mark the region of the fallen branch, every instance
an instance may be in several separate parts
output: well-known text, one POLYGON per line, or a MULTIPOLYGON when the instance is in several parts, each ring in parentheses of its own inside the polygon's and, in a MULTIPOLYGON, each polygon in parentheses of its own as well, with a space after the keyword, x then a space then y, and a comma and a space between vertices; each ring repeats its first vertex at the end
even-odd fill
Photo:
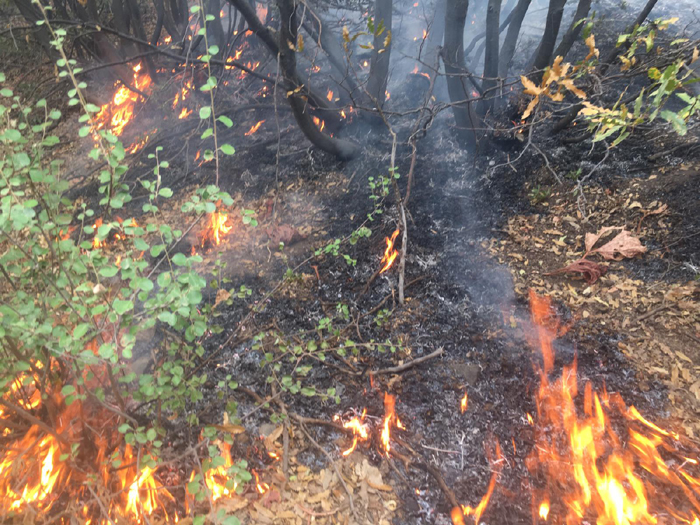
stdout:
POLYGON ((370 375, 397 374, 402 372, 435 357, 442 355, 444 353, 444 349, 442 347, 427 355, 408 362, 398 366, 382 369, 370 373, 370 375))

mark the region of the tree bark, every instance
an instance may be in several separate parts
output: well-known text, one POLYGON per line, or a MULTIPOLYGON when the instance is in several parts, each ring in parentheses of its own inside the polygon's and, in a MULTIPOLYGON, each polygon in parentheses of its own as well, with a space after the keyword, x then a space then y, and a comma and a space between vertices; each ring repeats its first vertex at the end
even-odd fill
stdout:
POLYGON ((447 80, 448 91, 453 107, 453 111, 459 139, 469 151, 473 151, 476 145, 476 137, 474 131, 474 124, 477 120, 471 109, 469 91, 467 87, 465 77, 466 72, 464 52, 464 31, 469 4, 469 0, 447 0, 445 22, 445 39, 443 51, 443 58, 447 80))
POLYGON ((389 70, 391 49, 392 9, 392 0, 375 0, 374 21, 375 31, 369 76, 367 86, 367 91, 373 104, 379 108, 383 107, 386 96, 386 90, 389 70), (384 29, 381 33, 377 30, 382 23, 384 29), (389 38, 388 45, 385 46, 385 41, 389 38))
POLYGON ((551 62, 553 53, 560 27, 564 9, 567 0, 550 0, 549 5, 544 33, 534 59, 530 78, 535 84, 539 85, 544 74, 544 70, 551 62))
POLYGON ((576 12, 569 28, 562 39, 560 43, 557 47, 553 55, 554 57, 561 56, 565 58, 584 27, 583 21, 588 15, 593 0, 579 0, 576 12))
POLYGON ((532 0, 520 0, 512 12, 513 16, 509 25, 507 33, 502 47, 500 52, 499 61, 499 69, 498 76, 502 78, 507 78, 509 68, 512 61, 523 21, 532 0))
POLYGON ((425 64, 421 67, 421 71, 430 73, 433 65, 437 63, 438 54, 443 43, 445 27, 446 0, 436 0, 435 10, 432 21, 428 29, 428 33, 424 48, 424 52, 422 60, 425 64))
POLYGON ((151 45, 157 45, 161 32, 162 32, 165 14, 164 0, 155 0, 154 5, 156 12, 156 21, 155 25, 150 41, 151 45))
POLYGON ((345 59, 345 54, 338 37, 324 22, 318 13, 312 10, 310 6, 306 4, 305 11, 306 15, 303 22, 303 26, 306 31, 326 54, 331 64, 341 76, 340 84, 345 86, 351 94, 357 90, 357 84, 350 75, 350 71, 347 63, 345 59))
POLYGON ((219 0, 206 0, 204 4, 205 14, 214 16, 214 20, 206 22, 207 34, 207 38, 209 45, 217 45, 220 49, 216 56, 222 56, 225 43, 225 38, 220 14, 221 6, 219 0))
POLYGON ((351 159, 359 152, 359 148, 355 143, 341 139, 333 138, 321 132, 314 123, 311 116, 307 110, 307 104, 301 93, 295 91, 297 83, 296 52, 296 46, 298 35, 298 30, 295 0, 276 0, 280 13, 279 55, 281 73, 284 78, 285 88, 290 94, 288 98, 294 117, 305 136, 317 147, 342 159, 351 159))
POLYGON ((501 5, 501 0, 489 0, 487 9, 486 26, 486 33, 485 44, 486 44, 482 86, 485 99, 481 101, 478 108, 478 112, 481 117, 493 109, 498 83, 499 35, 499 28, 501 5))

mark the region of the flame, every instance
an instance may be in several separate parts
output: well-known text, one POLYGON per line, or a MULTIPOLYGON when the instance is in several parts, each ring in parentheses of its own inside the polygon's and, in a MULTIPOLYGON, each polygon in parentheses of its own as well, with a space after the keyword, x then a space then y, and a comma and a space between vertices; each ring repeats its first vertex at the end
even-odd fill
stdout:
POLYGON ((539 517, 544 520, 546 521, 548 517, 550 507, 548 501, 545 501, 540 504, 539 509, 539 517))
POLYGON ((334 95, 333 91, 329 89, 327 93, 326 97, 328 101, 332 101, 334 95))
POLYGON ((380 263, 385 264, 380 270, 379 274, 386 272, 392 265, 398 254, 398 251, 394 247, 394 243, 396 239, 400 232, 397 228, 392 234, 391 238, 385 238, 386 243, 386 247, 384 255, 380 263))
MULTIPOLYGON (((208 244, 217 246, 221 244, 223 236, 229 233, 232 229, 233 225, 228 224, 229 218, 228 214, 225 212, 217 210, 209 215, 208 224, 200 235, 201 237, 201 247, 204 247, 208 244)), ((217 206, 221 205, 219 200, 217 206)))
POLYGON ((256 486, 257 491, 261 494, 264 494, 268 489, 269 491, 269 486, 267 483, 261 482, 258 474, 255 470, 251 470, 255 478, 256 486))
MULTIPOLYGON (((95 116, 95 125, 92 130, 95 131, 108 127, 114 135, 119 136, 123 133, 125 127, 132 119, 136 105, 140 97, 139 93, 131 89, 122 83, 113 96, 111 101, 101 107, 99 112, 95 116)), ((130 84, 139 91, 146 94, 150 91, 151 83, 151 79, 149 75, 141 72, 142 66, 140 62, 133 67, 133 79, 130 84)))
POLYGON ((185 119, 191 115, 192 113, 192 111, 185 107, 183 107, 178 117, 178 119, 185 119))
POLYGON ((385 414, 380 437, 383 447, 388 457, 391 449, 391 430, 392 424, 395 424, 397 428, 403 429, 405 428, 395 413, 395 396, 385 393, 384 400, 384 408, 385 414))
POLYGON ((343 457, 352 453, 355 449, 358 443, 359 439, 367 440, 369 436, 369 428, 365 421, 367 410, 363 409, 360 419, 356 417, 347 422, 343 423, 343 428, 352 428, 354 436, 353 442, 350 448, 342 452, 343 457))
POLYGON ((461 413, 465 413, 468 407, 468 394, 465 392, 463 397, 461 398, 460 403, 460 411, 461 413))
POLYGON ((457 525, 464 524, 464 516, 474 516, 474 524, 479 524, 482 515, 488 504, 496 486, 497 479, 500 473, 501 466, 504 462, 500 446, 497 441, 495 450, 496 458, 492 463, 492 474, 486 492, 476 507, 461 505, 461 509, 457 507, 453 508, 451 514, 453 525, 457 525))
POLYGON ((102 226, 103 224, 103 220, 102 218, 98 218, 93 225, 94 232, 93 245, 93 249, 95 249, 100 248, 100 246, 104 243, 98 239, 97 232, 98 228, 102 226))
POLYGON ((245 134, 245 136, 249 136, 257 132, 258 130, 265 121, 266 120, 261 120, 252 126, 245 134))
POLYGON ((549 299, 530 292, 530 305, 541 363, 539 368, 540 384, 537 396, 536 445, 526 463, 532 474, 547 481, 546 498, 535 513, 546 520, 549 513, 549 501, 561 501, 566 516, 556 522, 575 523, 588 522, 609 525, 657 524, 661 515, 672 515, 678 523, 696 523, 700 515, 700 478, 697 471, 692 475, 687 469, 697 466, 696 460, 685 462, 688 447, 697 455, 697 448, 672 431, 665 430, 644 418, 634 406, 627 407, 619 394, 609 394, 604 388, 601 394, 594 391, 591 382, 586 382, 581 403, 577 375, 577 362, 564 366, 561 376, 551 382, 549 378, 554 366, 553 342, 562 330, 549 299), (622 425, 615 428, 611 425, 612 417, 622 425), (670 492, 679 496, 674 498, 664 497, 670 492))
POLYGON ((323 131, 325 127, 325 121, 320 119, 319 118, 314 116, 313 119, 314 124, 318 127, 320 131, 323 131))

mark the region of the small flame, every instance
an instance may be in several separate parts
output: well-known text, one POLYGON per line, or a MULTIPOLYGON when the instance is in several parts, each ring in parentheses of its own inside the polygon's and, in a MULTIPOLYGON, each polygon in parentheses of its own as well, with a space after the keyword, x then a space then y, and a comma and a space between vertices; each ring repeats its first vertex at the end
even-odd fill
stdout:
POLYGON ((178 119, 185 119, 191 115, 192 113, 192 111, 185 107, 183 107, 178 117, 178 119))
POLYGON ((102 218, 98 218, 93 225, 94 232, 93 245, 93 249, 95 249, 100 248, 103 244, 104 243, 98 239, 97 232, 98 228, 102 226, 103 224, 103 220, 102 218))
POLYGON ((353 442, 350 448, 342 452, 343 457, 352 453, 355 449, 360 439, 367 440, 369 436, 369 428, 365 421, 367 410, 363 408, 363 412, 359 418, 356 417, 347 422, 343 423, 343 427, 352 429, 354 435, 353 442))
POLYGON ((329 89, 327 93, 326 97, 328 101, 332 101, 334 95, 333 91, 329 89))
POLYGON ((257 132, 258 130, 265 121, 266 120, 261 120, 252 126, 245 134, 245 136, 249 136, 257 132))
POLYGON ((468 407, 468 394, 465 392, 463 397, 461 398, 460 403, 460 411, 461 413, 465 413, 468 407))
POLYGON ((263 4, 257 3, 256 6, 256 14, 259 19, 264 23, 266 20, 268 12, 268 10, 267 6, 263 4))
POLYGON ((398 251, 394 247, 394 243, 396 239, 400 232, 397 228, 389 239, 389 237, 385 238, 386 243, 386 247, 384 255, 380 263, 384 264, 379 273, 383 273, 387 271, 392 265, 398 254, 398 251))
POLYGON ((255 470, 251 470, 255 478, 256 486, 257 491, 261 494, 264 494, 268 489, 269 491, 269 486, 267 483, 261 482, 258 474, 255 470))
POLYGON ((548 517, 549 513, 550 506, 548 501, 544 501, 540 504, 539 511, 539 517, 544 520, 546 521, 548 517))
POLYGON ((395 413, 395 396, 385 393, 384 400, 384 408, 385 414, 381 434, 380 436, 383 447, 388 457, 391 449, 391 427, 395 424, 397 428, 403 429, 405 428, 395 413))
POLYGON ((323 131, 325 127, 325 121, 320 119, 319 118, 314 116, 313 119, 314 124, 318 127, 320 131, 323 131))

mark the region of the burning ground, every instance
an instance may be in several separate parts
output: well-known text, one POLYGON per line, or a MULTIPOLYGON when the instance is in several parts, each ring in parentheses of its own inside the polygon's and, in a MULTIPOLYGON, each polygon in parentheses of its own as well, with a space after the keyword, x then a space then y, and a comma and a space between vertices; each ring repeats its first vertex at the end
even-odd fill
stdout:
MULTIPOLYGON (((700 515, 698 424, 700 312, 697 274, 698 216, 695 195, 700 165, 681 139, 668 139, 662 131, 604 155, 578 143, 563 147, 545 135, 534 137, 560 175, 599 165, 594 183, 579 187, 573 175, 559 185, 537 152, 528 151, 517 165, 501 166, 521 150, 517 126, 507 137, 489 144, 476 160, 455 147, 445 114, 437 118, 431 134, 419 145, 407 233, 389 193, 372 200, 391 145, 385 133, 360 122, 348 131, 365 147, 363 158, 344 164, 312 149, 290 131, 287 113, 272 104, 239 109, 247 96, 263 102, 271 93, 237 70, 245 89, 233 94, 221 114, 240 119, 225 139, 236 143, 237 154, 222 161, 219 183, 232 195, 232 203, 219 202, 176 244, 178 253, 199 256, 198 272, 212 284, 206 301, 214 313, 197 367, 207 373, 201 398, 184 412, 160 410, 164 462, 148 464, 148 448, 123 446, 114 415, 96 403, 65 403, 64 394, 42 400, 32 383, 48 371, 29 369, 15 381, 23 396, 19 410, 55 416, 55 435, 38 424, 25 428, 5 409, 0 414, 5 427, 0 465, 0 494, 4 523, 38 522, 42 513, 62 523, 190 523, 196 508, 236 515, 243 523, 681 523, 696 524, 700 515), (72 459, 63 440, 89 442, 80 436, 99 436, 72 459), (398 299, 401 253, 405 253, 405 304, 398 299), (228 476, 241 459, 247 461, 236 484, 228 476), (669 153, 650 159, 650 144, 669 153), (186 424, 193 413, 207 429, 186 424)), ((116 86, 98 112, 99 122, 127 140, 132 168, 124 180, 135 190, 154 168, 147 155, 163 144, 170 153, 167 183, 176 196, 161 208, 171 223, 182 219, 181 208, 217 175, 192 115, 198 111, 196 69, 188 70, 166 89, 154 91, 140 66, 132 69, 134 86, 152 98, 148 107, 131 91, 116 86), (161 119, 160 106, 170 111, 169 123, 161 119)), ((107 239, 88 239, 119 266, 128 235, 153 223, 141 210, 144 195, 136 192, 119 217, 95 218, 94 226, 118 223, 107 239)), ((138 342, 129 370, 142 377, 168 365, 168 344, 180 336, 159 323, 138 342)), ((91 203, 99 199, 96 181, 78 165, 67 167, 74 183, 69 193, 91 203)), ((412 153, 405 143, 413 122, 399 121, 398 173, 409 173, 412 153)), ((425 80, 421 74, 409 73, 407 86, 390 85, 397 110, 425 80)), ((140 423, 155 417, 148 407, 128 405, 130 416, 140 423)), ((145 251, 137 256, 154 269, 160 259, 145 251)), ((513 105, 501 115, 508 122, 518 113, 513 105)), ((241 55, 252 71, 261 65, 241 55)))

